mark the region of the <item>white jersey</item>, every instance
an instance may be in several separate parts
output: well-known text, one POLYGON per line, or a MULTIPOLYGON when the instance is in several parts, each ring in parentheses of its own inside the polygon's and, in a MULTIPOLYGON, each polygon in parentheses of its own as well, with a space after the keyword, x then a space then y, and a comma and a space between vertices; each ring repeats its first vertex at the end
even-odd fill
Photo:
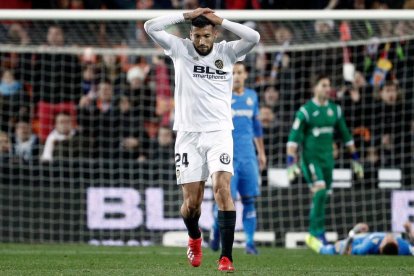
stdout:
POLYGON ((234 62, 244 59, 244 55, 256 45, 260 37, 258 33, 247 27, 224 19, 222 26, 227 29, 231 30, 241 37, 247 36, 250 40, 243 40, 215 43, 211 52, 206 56, 199 55, 195 49, 191 40, 177 37, 165 32, 164 28, 171 24, 184 21, 183 15, 172 15, 153 19, 145 23, 145 29, 150 36, 165 49, 165 53, 171 57, 174 63, 175 71, 175 107, 174 130, 190 132, 203 132, 233 129, 231 110, 232 87, 233 79, 232 74, 234 62))
POLYGON ((215 43, 212 50, 209 55, 205 56, 199 55, 196 51, 191 40, 176 38, 170 50, 164 52, 173 59, 175 70, 175 113, 174 130, 194 132, 211 131, 233 129, 231 110, 232 87, 233 79, 232 72, 233 66, 237 59, 232 48, 224 41, 220 43, 215 43))

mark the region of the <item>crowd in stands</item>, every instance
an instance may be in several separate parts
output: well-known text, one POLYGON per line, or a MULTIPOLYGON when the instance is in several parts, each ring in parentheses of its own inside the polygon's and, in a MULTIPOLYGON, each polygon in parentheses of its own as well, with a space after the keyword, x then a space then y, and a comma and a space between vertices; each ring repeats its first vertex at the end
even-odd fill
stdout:
POLYGON ((34 1, 32 0, 11 0, 0 3, 0 9, 10 8, 15 9, 15 8, 52 9, 99 9, 103 8, 108 9, 194 9, 198 7, 209 7, 215 9, 379 9, 388 9, 414 8, 414 1, 410 0, 315 0, 281 0, 277 1, 271 0, 180 0, 57 0, 34 1))
MULTIPOLYGON (((0 155, 2 161, 50 163, 61 158, 78 158, 128 160, 139 162, 150 160, 174 164, 174 134, 171 129, 173 118, 173 75, 171 60, 163 55, 155 55, 151 57, 128 57, 110 54, 98 55, 85 51, 82 55, 56 52, 25 53, 1 52, 0 113, 0 155)), ((343 48, 313 50, 289 51, 289 46, 298 42, 299 35, 289 25, 281 24, 269 31, 270 25, 249 23, 263 33, 267 43, 283 46, 281 51, 269 53, 260 50, 246 58, 249 71, 248 84, 259 93, 261 119, 264 129, 265 145, 270 167, 284 167, 285 145, 294 114, 298 107, 311 97, 309 82, 313 74, 322 71, 332 74, 334 88, 331 99, 340 104, 361 152, 362 159, 366 166, 381 167, 394 167, 409 166, 413 161, 410 153, 414 148, 413 93, 414 41, 401 41, 382 44, 348 47, 357 70, 352 81, 345 81, 342 76, 343 48), (377 76, 378 70, 377 61, 382 58, 389 61, 392 67, 386 75, 377 76)), ((0 4, 0 8, 52 8, 95 9, 104 7, 108 9, 193 8, 199 5, 207 5, 217 8, 393 8, 409 7, 413 1, 387 1, 383 0, 359 1, 148 1, 87 0, 37 1, 19 0, 0 4)), ((22 45, 30 45, 33 37, 24 23, 6 22, 0 28, 0 43, 22 45)), ((66 28, 59 24, 49 24, 41 47, 61 47, 67 45, 66 28)), ((340 40, 340 34, 332 32, 334 22, 315 22, 314 29, 328 40, 340 40)), ((391 29, 381 25, 377 29, 383 36, 388 31, 395 35, 406 34, 409 22, 394 22, 391 29)), ((135 46, 155 47, 142 32, 136 32, 135 46)), ((345 153, 335 144, 338 166, 343 166, 345 153)), ((133 26, 140 30, 143 25, 139 22, 133 26)))

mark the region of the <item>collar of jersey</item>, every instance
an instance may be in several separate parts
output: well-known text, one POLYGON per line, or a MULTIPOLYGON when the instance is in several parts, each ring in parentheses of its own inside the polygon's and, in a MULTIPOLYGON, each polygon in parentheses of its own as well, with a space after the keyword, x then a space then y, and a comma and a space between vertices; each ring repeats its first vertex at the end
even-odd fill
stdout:
POLYGON ((312 97, 312 101, 316 106, 320 107, 323 106, 328 106, 329 102, 329 100, 326 100, 326 103, 323 105, 322 105, 319 103, 313 98, 312 97))

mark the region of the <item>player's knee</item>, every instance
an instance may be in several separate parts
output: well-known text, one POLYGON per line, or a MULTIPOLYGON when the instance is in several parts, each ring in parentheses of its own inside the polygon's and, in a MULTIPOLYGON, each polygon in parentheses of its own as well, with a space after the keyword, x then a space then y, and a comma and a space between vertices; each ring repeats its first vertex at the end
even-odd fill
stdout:
POLYGON ((232 200, 231 195, 230 187, 223 186, 219 186, 217 185, 214 189, 214 195, 216 199, 216 201, 226 201, 230 199, 232 200))
POLYGON ((226 186, 230 187, 231 175, 231 173, 222 171, 218 171, 220 172, 215 172, 212 177, 213 179, 213 186, 226 186))
POLYGON ((184 201, 185 208, 187 209, 189 213, 193 214, 198 212, 201 208, 201 203, 202 201, 197 198, 193 197, 188 197, 190 198, 186 198, 184 201))

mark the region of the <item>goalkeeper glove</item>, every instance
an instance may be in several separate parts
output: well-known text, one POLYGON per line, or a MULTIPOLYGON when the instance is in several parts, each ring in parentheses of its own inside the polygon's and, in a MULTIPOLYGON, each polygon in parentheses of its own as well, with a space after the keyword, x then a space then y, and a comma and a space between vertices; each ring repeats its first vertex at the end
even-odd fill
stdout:
POLYGON ((300 175, 300 169, 296 161, 294 156, 290 155, 288 155, 287 158, 287 170, 288 178, 289 182, 292 182, 296 177, 300 175))
POLYGON ((354 172, 358 179, 363 179, 364 177, 364 170, 362 165, 359 161, 359 159, 358 152, 357 154, 356 152, 352 154, 352 159, 351 164, 353 172, 354 172))

